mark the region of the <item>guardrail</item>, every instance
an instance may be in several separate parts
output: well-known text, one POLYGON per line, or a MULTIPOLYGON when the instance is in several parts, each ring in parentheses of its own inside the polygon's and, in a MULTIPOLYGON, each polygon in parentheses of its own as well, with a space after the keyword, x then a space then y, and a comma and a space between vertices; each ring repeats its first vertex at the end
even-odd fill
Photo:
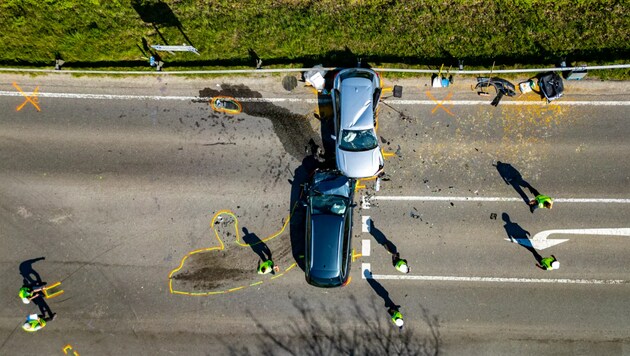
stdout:
MULTIPOLYGON (((311 68, 288 68, 266 69, 245 69, 223 70, 202 70, 180 71, 117 71, 95 70, 65 70, 43 69, 17 68, 0 68, 0 72, 15 72, 63 74, 98 74, 121 75, 180 75, 203 74, 241 74, 274 73, 305 72, 313 69, 311 68)), ((516 69, 478 70, 452 70, 448 72, 453 75, 476 74, 525 73, 552 71, 591 70, 621 69, 630 68, 630 64, 620 64, 616 65, 587 66, 567 67, 529 68, 516 69)), ((378 72, 419 73, 437 73, 439 70, 423 69, 376 68, 371 68, 378 72)), ((334 70, 334 67, 326 67, 320 69, 329 70, 334 70)))

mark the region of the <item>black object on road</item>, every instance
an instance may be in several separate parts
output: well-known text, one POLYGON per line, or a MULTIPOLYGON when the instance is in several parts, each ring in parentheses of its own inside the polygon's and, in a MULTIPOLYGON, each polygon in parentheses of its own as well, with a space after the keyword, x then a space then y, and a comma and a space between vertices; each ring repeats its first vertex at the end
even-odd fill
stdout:
POLYGON ((497 95, 490 104, 496 107, 504 95, 511 96, 516 96, 515 88, 514 84, 504 79, 496 77, 477 77, 477 83, 475 89, 479 88, 481 90, 477 93, 480 95, 489 95, 483 89, 487 88, 491 86, 495 88, 497 95))
POLYGON ((542 93, 549 103, 550 102, 559 98, 563 95, 564 88, 563 85, 563 81, 561 77, 558 73, 554 72, 549 72, 541 75, 538 80, 538 85, 542 93))

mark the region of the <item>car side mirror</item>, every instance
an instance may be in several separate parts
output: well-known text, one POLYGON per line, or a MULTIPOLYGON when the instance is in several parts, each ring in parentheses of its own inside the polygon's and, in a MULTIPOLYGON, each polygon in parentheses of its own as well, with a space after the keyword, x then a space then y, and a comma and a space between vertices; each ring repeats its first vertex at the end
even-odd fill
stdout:
POLYGON ((331 135, 330 138, 334 140, 336 140, 336 136, 335 135, 331 135))
POLYGON ((354 208, 358 205, 356 203, 352 203, 350 206, 352 208, 354 208))

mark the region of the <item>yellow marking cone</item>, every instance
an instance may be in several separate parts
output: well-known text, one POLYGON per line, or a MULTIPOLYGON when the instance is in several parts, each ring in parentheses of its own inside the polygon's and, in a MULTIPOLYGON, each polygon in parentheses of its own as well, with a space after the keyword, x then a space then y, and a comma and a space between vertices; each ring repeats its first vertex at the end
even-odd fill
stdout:
POLYGON ((52 285, 44 288, 42 290, 46 299, 54 298, 55 297, 60 295, 64 293, 64 291, 60 289, 59 290, 55 290, 60 284, 61 286, 61 282, 57 282, 52 285))

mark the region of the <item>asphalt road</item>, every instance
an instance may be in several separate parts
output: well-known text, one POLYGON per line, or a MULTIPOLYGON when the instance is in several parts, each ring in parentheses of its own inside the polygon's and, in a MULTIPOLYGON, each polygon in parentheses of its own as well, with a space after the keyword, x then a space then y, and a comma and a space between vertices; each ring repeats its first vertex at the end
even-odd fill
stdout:
MULTIPOLYGON (((352 282, 346 287, 328 290, 307 286, 300 268, 301 212, 294 209, 301 183, 315 163, 304 154, 310 139, 326 148, 329 124, 326 102, 301 85, 292 92, 283 90, 280 76, 195 79, 161 78, 86 78, 0 75, 0 280, 0 354, 11 355, 34 350, 44 354, 118 355, 125 354, 315 354, 497 354, 630 354, 630 263, 630 237, 622 234, 630 226, 630 163, 628 83, 567 82, 567 94, 554 105, 542 105, 537 97, 504 98, 497 108, 471 90, 469 81, 430 91, 424 80, 397 80, 404 88, 403 98, 387 98, 380 110, 378 131, 384 150, 392 154, 386 161, 387 178, 376 192, 372 180, 357 192, 353 246, 357 255, 352 267, 352 282), (38 312, 35 304, 25 305, 16 297, 23 275, 35 271, 49 285, 60 280, 64 293, 46 301, 57 317, 38 333, 21 331, 26 314, 38 312), (598 234, 556 233, 547 238, 569 240, 538 252, 545 256, 553 254, 562 262, 559 271, 538 270, 533 252, 505 238, 534 236, 545 230, 606 228, 598 234), (505 183, 495 165, 499 161, 511 165, 532 188, 557 199, 553 209, 531 212, 515 186, 505 183), (256 276, 257 253, 246 244, 264 239, 282 270, 274 276, 256 276), (219 94, 243 98, 243 113, 234 116, 213 112, 206 99, 219 94), (386 239, 409 261, 412 272, 404 276, 392 268, 390 254, 379 244, 386 239), (390 323, 385 305, 390 300, 401 307, 406 326, 401 332, 390 323), (21 95, 11 83, 16 82, 28 97, 38 86, 36 107, 21 95), (362 232, 362 218, 370 216, 369 232, 362 232), (374 279, 364 279, 367 263, 374 279)), ((530 189, 520 187, 524 195, 531 197, 530 189)))

